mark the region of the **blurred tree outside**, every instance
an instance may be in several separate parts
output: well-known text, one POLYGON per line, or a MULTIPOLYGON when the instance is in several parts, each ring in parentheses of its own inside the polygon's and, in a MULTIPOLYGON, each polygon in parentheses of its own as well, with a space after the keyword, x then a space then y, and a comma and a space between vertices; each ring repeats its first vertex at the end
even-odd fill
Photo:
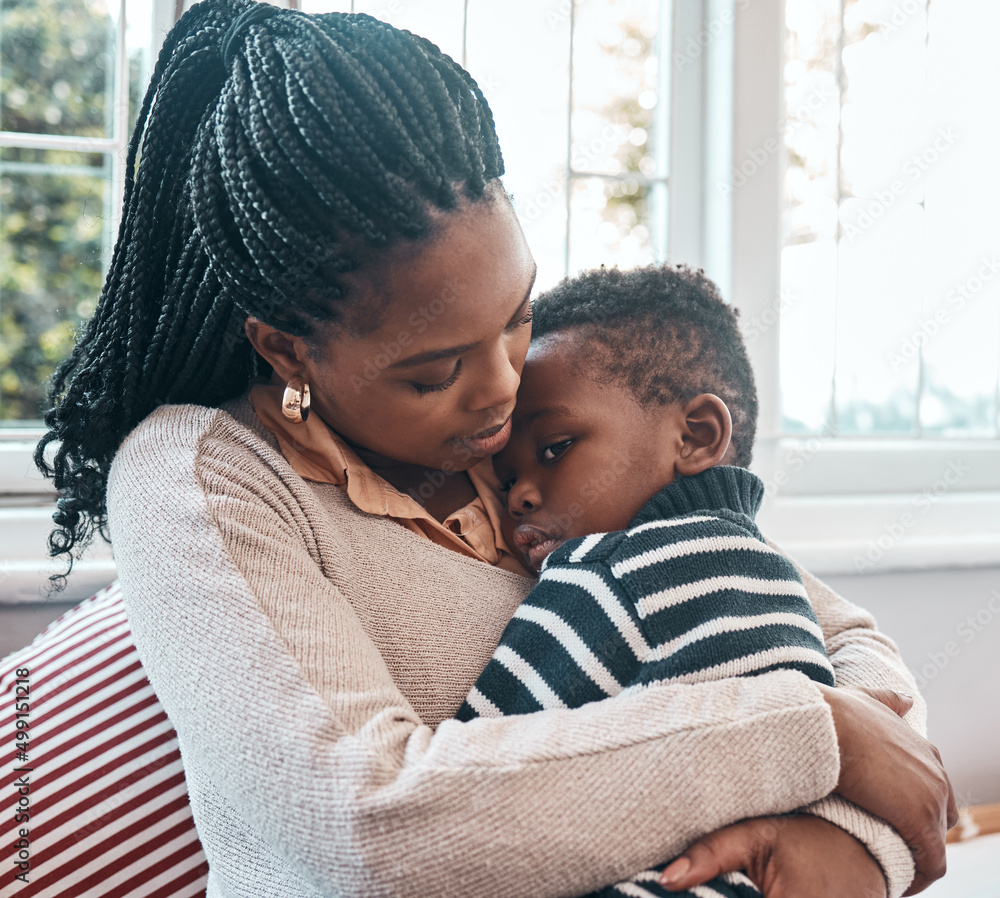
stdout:
MULTIPOLYGON (((21 424, 40 419, 47 406, 48 382, 56 366, 68 354, 78 328, 94 313, 113 236, 114 159, 106 144, 91 151, 4 146, 0 139, 0 424, 21 424)), ((0 131, 99 140, 114 137, 116 21, 103 0, 0 0, 0 131)), ((142 53, 131 54, 128 93, 132 122, 140 86, 142 53)))
POLYGON ((574 105, 572 116, 570 231, 570 273, 604 263, 630 267, 663 260, 666 243, 665 149, 657 121, 667 114, 667 97, 660 97, 660 66, 664 64, 659 31, 662 4, 629 0, 577 0, 574 57, 574 105))

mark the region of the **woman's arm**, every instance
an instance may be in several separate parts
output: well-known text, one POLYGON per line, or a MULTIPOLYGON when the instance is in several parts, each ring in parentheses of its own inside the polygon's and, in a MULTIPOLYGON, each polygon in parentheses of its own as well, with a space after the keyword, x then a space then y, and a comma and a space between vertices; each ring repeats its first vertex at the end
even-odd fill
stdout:
POLYGON ((293 895, 550 896, 581 894, 667 858, 694 838, 743 817, 786 811, 830 792, 839 774, 833 717, 817 688, 797 672, 780 672, 753 679, 647 691, 615 702, 501 720, 446 721, 435 732, 418 720, 350 606, 334 587, 301 504, 275 471, 290 471, 283 459, 223 412, 189 407, 157 411, 128 438, 114 462, 108 498, 115 552, 135 641, 152 682, 179 735, 195 817, 215 877, 248 887, 249 878, 264 876, 293 895))
MULTIPOLYGON (((828 586, 791 559, 798 569, 824 634, 828 656, 834 668, 838 686, 865 689, 887 689, 911 695, 914 703, 904 719, 921 735, 926 735, 926 703, 917 690, 916 683, 892 639, 879 631, 873 615, 843 598, 828 586)), ((772 547, 781 549, 771 542, 772 547)))
POLYGON ((767 898, 800 898, 818 896, 825 898, 884 898, 886 891, 881 871, 862 844, 833 825, 809 815, 791 817, 759 818, 741 822, 705 837, 686 851, 683 858, 673 862, 664 872, 660 882, 670 891, 691 888, 731 871, 745 871, 767 898))
MULTIPOLYGON (((908 709, 908 703, 893 692, 879 695, 885 704, 849 691, 821 687, 834 710, 844 761, 838 789, 892 820, 901 806, 909 805, 915 816, 896 825, 915 844, 929 846, 915 852, 919 873, 905 895, 915 894, 945 873, 944 834, 957 818, 954 798, 936 751, 895 717, 908 709), (919 783, 920 800, 912 802, 907 790, 910 783, 919 783), (906 737, 899 744, 893 737, 901 726, 906 737), (916 744, 899 755, 899 746, 907 746, 907 738, 916 744)), ((807 894, 880 898, 887 892, 870 854, 856 854, 862 842, 835 828, 824 833, 809 823, 808 814, 774 820, 758 819, 744 821, 699 839, 664 871, 664 882, 675 888, 686 888, 732 870, 749 870, 768 898, 783 898, 807 894), (836 876, 837 863, 830 864, 831 857, 845 858, 855 856, 849 876, 836 876)))
MULTIPOLYGON (((838 686, 865 689, 884 689, 907 693, 912 697, 912 705, 904 718, 919 734, 924 735, 926 727, 926 706, 893 641, 878 631, 873 615, 847 601, 796 563, 823 631, 829 658, 835 670, 838 686)), ((918 851, 916 867, 912 849, 889 824, 835 793, 802 809, 837 825, 858 839, 878 861, 885 874, 890 898, 903 894, 920 869, 914 885, 921 887, 940 874, 933 871, 940 863, 943 847, 934 844, 939 840, 933 829, 941 822, 928 819, 914 824, 908 832, 912 840, 922 840, 912 847, 918 851)), ((828 700, 837 699, 834 694, 827 692, 828 700)), ((869 802, 874 800, 869 787, 869 802)))

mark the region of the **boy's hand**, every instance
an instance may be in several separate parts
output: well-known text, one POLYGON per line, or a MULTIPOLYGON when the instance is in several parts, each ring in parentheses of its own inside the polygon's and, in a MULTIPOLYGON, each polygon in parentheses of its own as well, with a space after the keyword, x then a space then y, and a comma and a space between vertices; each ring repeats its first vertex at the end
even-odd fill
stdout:
POLYGON ((767 898, 886 898, 886 884, 880 867, 861 842, 828 821, 808 815, 790 817, 756 818, 721 829, 698 840, 665 870, 660 881, 668 890, 679 890, 703 883, 725 872, 744 871, 767 898))

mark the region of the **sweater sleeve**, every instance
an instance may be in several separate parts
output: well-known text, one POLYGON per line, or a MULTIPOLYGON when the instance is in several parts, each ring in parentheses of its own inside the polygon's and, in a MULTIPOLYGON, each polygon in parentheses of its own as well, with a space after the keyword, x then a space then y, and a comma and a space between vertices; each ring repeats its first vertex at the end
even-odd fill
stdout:
POLYGON ((124 443, 113 464, 107 497, 113 543, 135 642, 150 679, 178 734, 195 817, 220 895, 546 897, 579 895, 677 854, 691 839, 745 817, 784 812, 825 796, 837 783, 839 760, 831 713, 817 688, 801 674, 782 670, 756 678, 648 689, 574 710, 555 709, 506 719, 446 720, 434 731, 416 716, 352 608, 327 576, 305 516, 275 469, 283 460, 236 445, 205 454, 205 444, 241 428, 219 410, 177 407, 154 412, 124 443))
MULTIPOLYGON (((904 719, 921 735, 926 735, 926 705, 894 642, 878 630, 873 615, 849 602, 794 561, 824 634, 828 656, 834 669, 838 687, 890 688, 913 695, 914 705, 904 719)), ((912 853, 907 844, 890 825, 835 794, 831 795, 802 809, 837 825, 851 834, 865 845, 881 866, 886 878, 888 898, 901 897, 912 881, 915 871, 912 853)))

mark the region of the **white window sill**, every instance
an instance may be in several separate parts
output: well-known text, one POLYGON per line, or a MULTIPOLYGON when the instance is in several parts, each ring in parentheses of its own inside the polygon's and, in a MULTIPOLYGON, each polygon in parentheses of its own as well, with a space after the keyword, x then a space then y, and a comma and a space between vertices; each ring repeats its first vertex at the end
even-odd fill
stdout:
POLYGON ((914 495, 779 497, 767 500, 757 520, 762 532, 810 571, 818 575, 1000 566, 1000 492, 979 492, 937 497, 932 504, 914 505, 914 495))
POLYGON ((115 579, 116 571, 109 547, 98 537, 82 559, 75 563, 64 592, 49 595, 49 577, 65 570, 65 561, 50 559, 47 554, 47 540, 52 528, 52 507, 54 492, 50 482, 44 479, 34 466, 32 459, 34 448, 43 431, 24 428, 0 431, 0 547, 0 605, 82 600, 115 579))
POLYGON ((65 570, 65 561, 50 559, 46 553, 47 538, 53 527, 51 503, 33 506, 16 506, 0 508, 0 543, 5 547, 0 558, 0 605, 54 601, 76 601, 87 597, 115 579, 117 575, 109 546, 98 537, 82 559, 75 562, 65 590, 56 594, 49 594, 49 577, 65 570))
POLYGON ((758 522, 763 532, 817 575, 1000 565, 1000 442, 993 440, 838 440, 811 439, 760 440, 754 469, 765 482, 766 497, 758 522))

